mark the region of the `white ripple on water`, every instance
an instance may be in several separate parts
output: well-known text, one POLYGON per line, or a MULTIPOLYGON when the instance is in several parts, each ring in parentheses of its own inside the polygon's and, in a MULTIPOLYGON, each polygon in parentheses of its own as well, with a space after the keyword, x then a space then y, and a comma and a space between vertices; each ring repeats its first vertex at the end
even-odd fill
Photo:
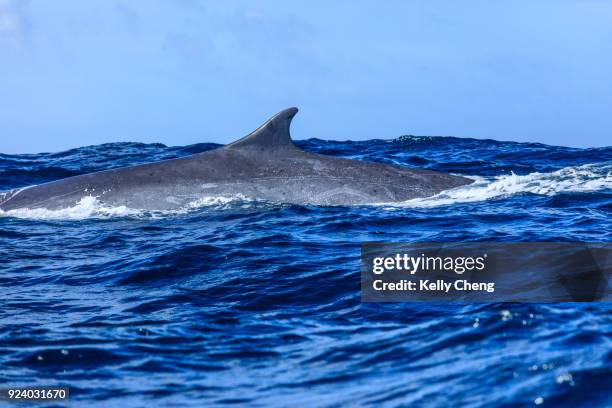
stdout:
POLYGON ((110 207, 103 204, 95 197, 91 196, 84 196, 76 205, 67 208, 52 210, 44 208, 23 208, 6 211, 0 210, 0 216, 30 219, 53 220, 59 219, 62 220, 76 220, 90 218, 101 218, 118 217, 138 215, 141 211, 129 208, 125 206, 110 207))
POLYGON ((235 196, 204 197, 193 201, 181 208, 173 210, 158 210, 154 211, 130 208, 126 206, 110 206, 98 200, 98 198, 93 196, 85 196, 74 206, 61 209, 31 208, 23 208, 6 211, 0 210, 0 217, 12 217, 25 219, 42 220, 72 220, 95 219, 103 219, 123 217, 133 217, 137 218, 141 217, 158 218, 168 216, 184 214, 197 209, 205 207, 212 207, 222 209, 230 206, 236 203, 241 203, 243 207, 249 203, 249 200, 242 196, 235 196))
POLYGON ((570 192, 585 193, 612 189, 612 166, 610 162, 595 164, 589 164, 580 166, 566 167, 553 172, 543 173, 536 172, 525 175, 517 175, 513 173, 490 178, 466 176, 476 180, 472 184, 445 191, 431 197, 413 199, 397 204, 383 204, 390 207, 431 207, 461 203, 482 201, 497 198, 509 197, 513 195, 527 193, 550 196, 557 194, 570 192))

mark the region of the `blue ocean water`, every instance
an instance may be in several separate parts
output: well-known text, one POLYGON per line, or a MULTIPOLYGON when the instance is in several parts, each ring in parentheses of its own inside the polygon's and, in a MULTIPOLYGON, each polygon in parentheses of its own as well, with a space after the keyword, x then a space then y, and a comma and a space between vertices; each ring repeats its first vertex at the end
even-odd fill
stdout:
MULTIPOLYGON (((259 202, 237 197, 221 197, 200 201, 178 212, 144 212, 126 208, 104 208, 93 197, 66 211, 22 210, 0 214, 0 385, 68 385, 71 389, 71 406, 129 407, 234 405, 267 406, 612 406, 612 320, 610 303, 562 304, 364 304, 360 303, 359 246, 362 241, 610 241, 612 236, 612 148, 582 149, 470 139, 407 136, 392 140, 342 142, 311 139, 297 143, 304 149, 318 153, 431 169, 474 177, 477 183, 432 197, 389 206, 321 207, 259 202)), ((215 148, 214 143, 171 148, 160 144, 119 143, 85 147, 54 154, 0 155, 0 191, 40 183, 89 172, 182 156, 215 148)))

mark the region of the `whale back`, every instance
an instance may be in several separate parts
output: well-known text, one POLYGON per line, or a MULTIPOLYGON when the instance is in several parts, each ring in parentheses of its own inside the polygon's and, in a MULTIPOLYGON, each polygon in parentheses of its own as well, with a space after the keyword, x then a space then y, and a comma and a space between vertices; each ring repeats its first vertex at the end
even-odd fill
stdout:
POLYGON ((72 207, 83 198, 92 196, 108 206, 125 206, 129 208, 156 210, 180 208, 204 197, 239 196, 282 203, 328 205, 345 205, 403 201, 413 198, 430 196, 443 190, 471 183, 468 178, 421 169, 416 169, 375 162, 328 156, 302 150, 292 142, 289 126, 298 109, 290 108, 280 112, 248 135, 223 147, 179 158, 79 175, 0 195, 0 209, 5 211, 18 208, 38 208, 57 209, 72 207))

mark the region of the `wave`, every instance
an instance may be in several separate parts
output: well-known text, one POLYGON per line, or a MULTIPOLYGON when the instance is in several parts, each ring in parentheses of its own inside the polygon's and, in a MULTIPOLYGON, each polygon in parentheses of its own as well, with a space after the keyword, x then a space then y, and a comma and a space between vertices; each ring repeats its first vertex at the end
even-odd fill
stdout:
POLYGON ((33 208, 35 209, 25 208, 15 209, 6 211, 0 210, 0 216, 4 216, 20 218, 50 220, 56 219, 71 220, 76 220, 90 218, 103 218, 118 217, 134 215, 139 215, 140 211, 123 206, 111 207, 106 206, 99 201, 96 197, 90 196, 85 196, 75 206, 54 210, 43 208, 33 208))
POLYGON ((518 194, 533 194, 551 196, 556 194, 573 192, 578 193, 586 193, 604 190, 612 188, 612 163, 607 163, 590 164, 579 166, 566 167, 553 172, 544 173, 536 172, 525 175, 517 175, 512 172, 508 175, 500 175, 492 178, 465 176, 476 180, 472 184, 445 191, 430 197, 413 199, 397 204, 383 204, 387 206, 414 207, 431 207, 481 201, 499 198, 504 198, 518 194))
POLYGON ((226 208, 235 203, 241 203, 243 206, 252 201, 243 196, 231 196, 205 197, 193 201, 187 204, 183 207, 175 210, 161 210, 155 211, 130 208, 126 206, 109 206, 99 201, 97 197, 93 196, 88 196, 84 197, 74 206, 61 209, 56 209, 52 210, 44 208, 23 208, 10 210, 6 211, 0 210, 0 217, 12 217, 25 219, 42 220, 72 220, 95 219, 104 219, 122 217, 143 218, 159 218, 167 216, 184 214, 205 207, 226 208))

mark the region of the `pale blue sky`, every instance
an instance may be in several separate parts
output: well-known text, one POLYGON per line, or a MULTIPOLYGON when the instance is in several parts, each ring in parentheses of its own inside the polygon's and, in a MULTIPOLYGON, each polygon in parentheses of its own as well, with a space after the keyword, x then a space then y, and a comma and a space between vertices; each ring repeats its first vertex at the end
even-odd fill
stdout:
POLYGON ((300 1, 90 0, 84 1, 0 0, 0 153, 55 151, 85 145, 119 141, 161 142, 172 146, 203 142, 230 142, 260 125, 263 120, 287 106, 300 107, 292 132, 294 138, 353 139, 392 138, 405 134, 455 136, 538 142, 582 147, 610 145, 612 137, 612 1, 598 1, 300 1))

